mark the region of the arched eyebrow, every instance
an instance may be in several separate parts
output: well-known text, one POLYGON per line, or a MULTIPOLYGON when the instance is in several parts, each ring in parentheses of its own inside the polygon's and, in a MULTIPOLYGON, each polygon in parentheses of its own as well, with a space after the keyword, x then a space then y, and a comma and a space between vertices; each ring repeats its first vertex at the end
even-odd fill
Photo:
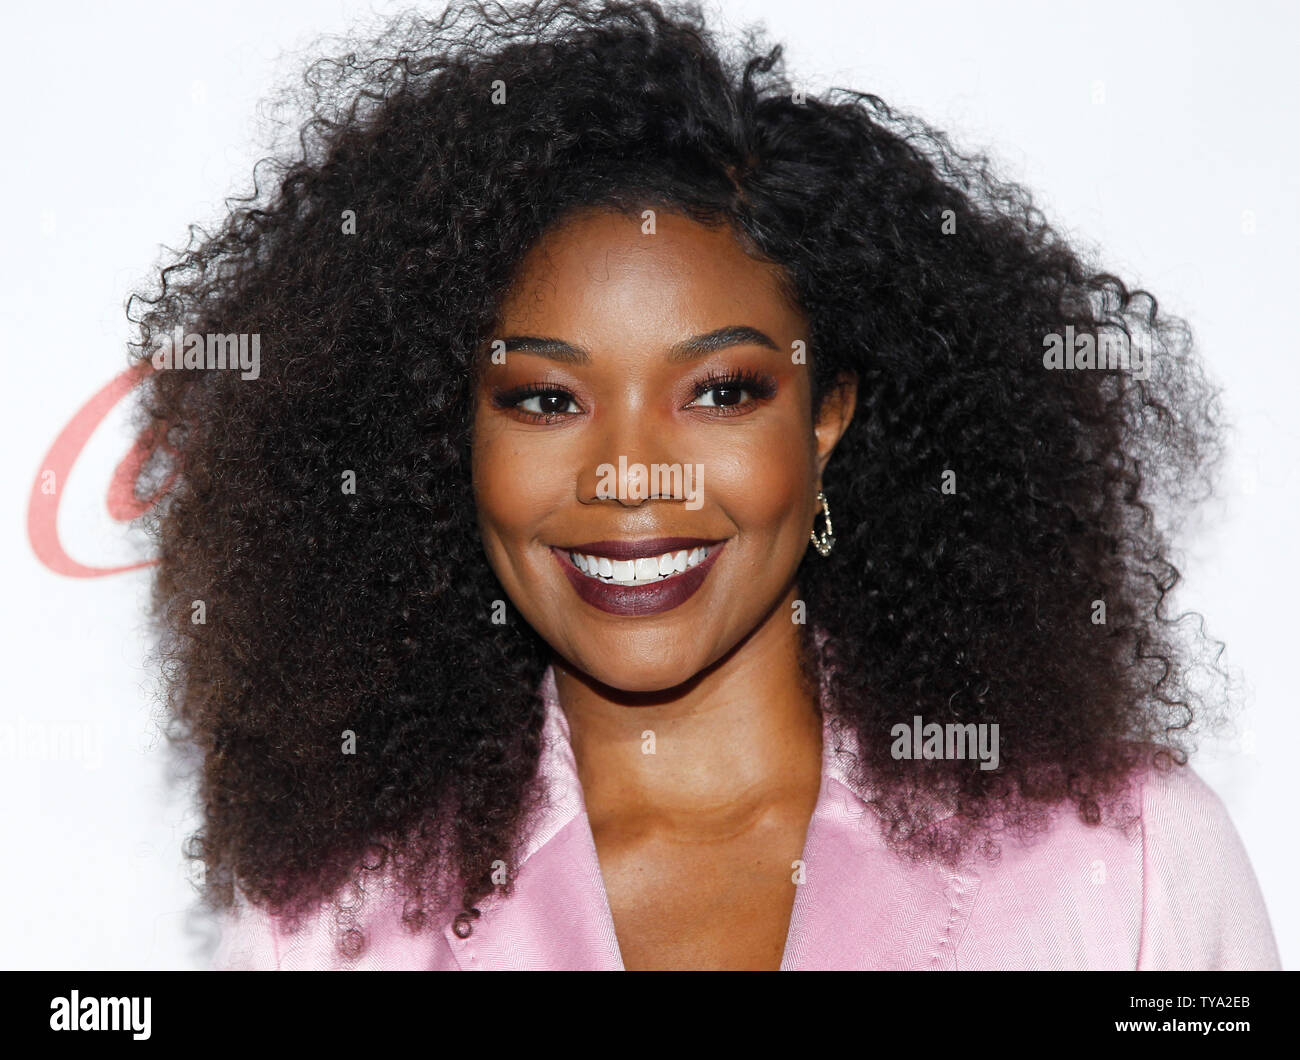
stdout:
MULTIPOLYGON (((680 341, 670 348, 667 359, 671 363, 687 362, 728 347, 739 345, 757 345, 776 350, 781 349, 766 333, 752 327, 738 325, 725 327, 680 341)), ((585 348, 558 339, 528 336, 511 336, 502 340, 506 353, 517 351, 533 353, 561 363, 574 364, 589 364, 593 358, 585 348)))

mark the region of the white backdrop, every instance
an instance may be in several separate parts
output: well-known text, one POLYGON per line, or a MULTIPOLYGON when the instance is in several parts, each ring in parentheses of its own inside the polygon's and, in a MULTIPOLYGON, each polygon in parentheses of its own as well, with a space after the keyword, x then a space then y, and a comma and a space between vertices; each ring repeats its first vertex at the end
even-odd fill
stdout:
MULTIPOLYGON (((1 639, 0 788, 5 866, 0 891, 11 921, 0 937, 0 968, 204 968, 214 928, 195 915, 180 844, 194 824, 188 791, 154 722, 154 682, 145 664, 147 568, 102 573, 148 559, 144 544, 127 535, 114 475, 131 448, 124 398, 111 385, 126 366, 124 300, 155 264, 160 244, 183 245, 188 222, 215 222, 225 195, 243 191, 267 142, 257 103, 295 74, 312 39, 390 15, 389 4, 312 0, 67 2, 6 9, 1 184, 6 233, 0 276, 5 371, 0 543, 6 574, 1 639), (46 469, 62 478, 57 521, 38 487, 46 469)), ((1300 967, 1300 911, 1290 902, 1299 865, 1290 771, 1300 720, 1293 706, 1298 517, 1296 336, 1300 84, 1291 52, 1300 22, 1290 3, 934 2, 844 4, 841 0, 714 0, 724 27, 763 20, 806 85, 866 89, 951 131, 960 146, 990 148, 1006 175, 1033 188, 1049 218, 1104 253, 1108 265, 1190 321, 1211 371, 1224 386, 1234 432, 1219 496, 1185 546, 1180 607, 1201 611, 1245 681, 1245 709, 1236 734, 1206 745, 1195 766, 1224 799, 1256 867, 1287 968, 1300 967)))

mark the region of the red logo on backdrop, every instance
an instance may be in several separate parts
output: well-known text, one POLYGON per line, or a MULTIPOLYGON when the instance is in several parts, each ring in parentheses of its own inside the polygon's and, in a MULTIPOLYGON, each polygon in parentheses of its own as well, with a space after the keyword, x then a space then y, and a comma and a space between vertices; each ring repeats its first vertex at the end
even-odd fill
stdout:
MULTIPOLYGON (((38 470, 29 501, 27 524, 28 538, 36 557, 48 568, 58 574, 83 578, 103 576, 153 566, 156 559, 114 567, 94 567, 85 565, 68 555, 59 539, 57 517, 63 487, 73 466, 96 429, 114 407, 154 369, 150 363, 144 362, 126 370, 97 392, 81 407, 55 439, 38 470), (55 488, 49 491, 46 485, 51 472, 55 488)), ((139 472, 158 446, 153 431, 147 430, 139 436, 116 468, 108 485, 105 501, 109 516, 117 522, 128 522, 148 511, 171 486, 176 474, 170 475, 150 498, 142 502, 134 495, 134 486, 139 472)))

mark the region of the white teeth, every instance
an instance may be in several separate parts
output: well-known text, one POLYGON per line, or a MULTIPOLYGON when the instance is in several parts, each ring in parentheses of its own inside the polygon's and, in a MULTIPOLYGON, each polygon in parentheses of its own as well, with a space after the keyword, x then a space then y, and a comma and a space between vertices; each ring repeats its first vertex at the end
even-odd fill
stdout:
POLYGON ((576 567, 588 576, 616 585, 647 585, 673 577, 699 564, 711 553, 705 546, 692 549, 666 553, 653 557, 641 557, 634 560, 612 560, 607 557, 572 552, 568 555, 576 567))

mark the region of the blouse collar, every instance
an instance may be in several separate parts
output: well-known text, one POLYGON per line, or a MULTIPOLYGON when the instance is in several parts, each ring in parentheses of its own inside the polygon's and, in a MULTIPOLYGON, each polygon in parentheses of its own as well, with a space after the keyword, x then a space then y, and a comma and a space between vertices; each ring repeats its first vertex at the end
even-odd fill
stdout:
MULTIPOLYGON (((545 717, 539 769, 545 781, 544 802, 535 814, 520 857, 520 865, 544 846, 578 814, 586 810, 579 779, 568 720, 560 706, 553 664, 546 668, 540 687, 545 707, 545 717)), ((855 732, 829 709, 828 683, 824 681, 818 695, 823 727, 821 766, 823 791, 831 786, 847 804, 845 809, 855 817, 867 813, 877 787, 868 779, 854 776, 858 754, 858 743, 855 732)), ((931 821, 936 823, 952 816, 955 809, 951 802, 941 801, 931 821)))

